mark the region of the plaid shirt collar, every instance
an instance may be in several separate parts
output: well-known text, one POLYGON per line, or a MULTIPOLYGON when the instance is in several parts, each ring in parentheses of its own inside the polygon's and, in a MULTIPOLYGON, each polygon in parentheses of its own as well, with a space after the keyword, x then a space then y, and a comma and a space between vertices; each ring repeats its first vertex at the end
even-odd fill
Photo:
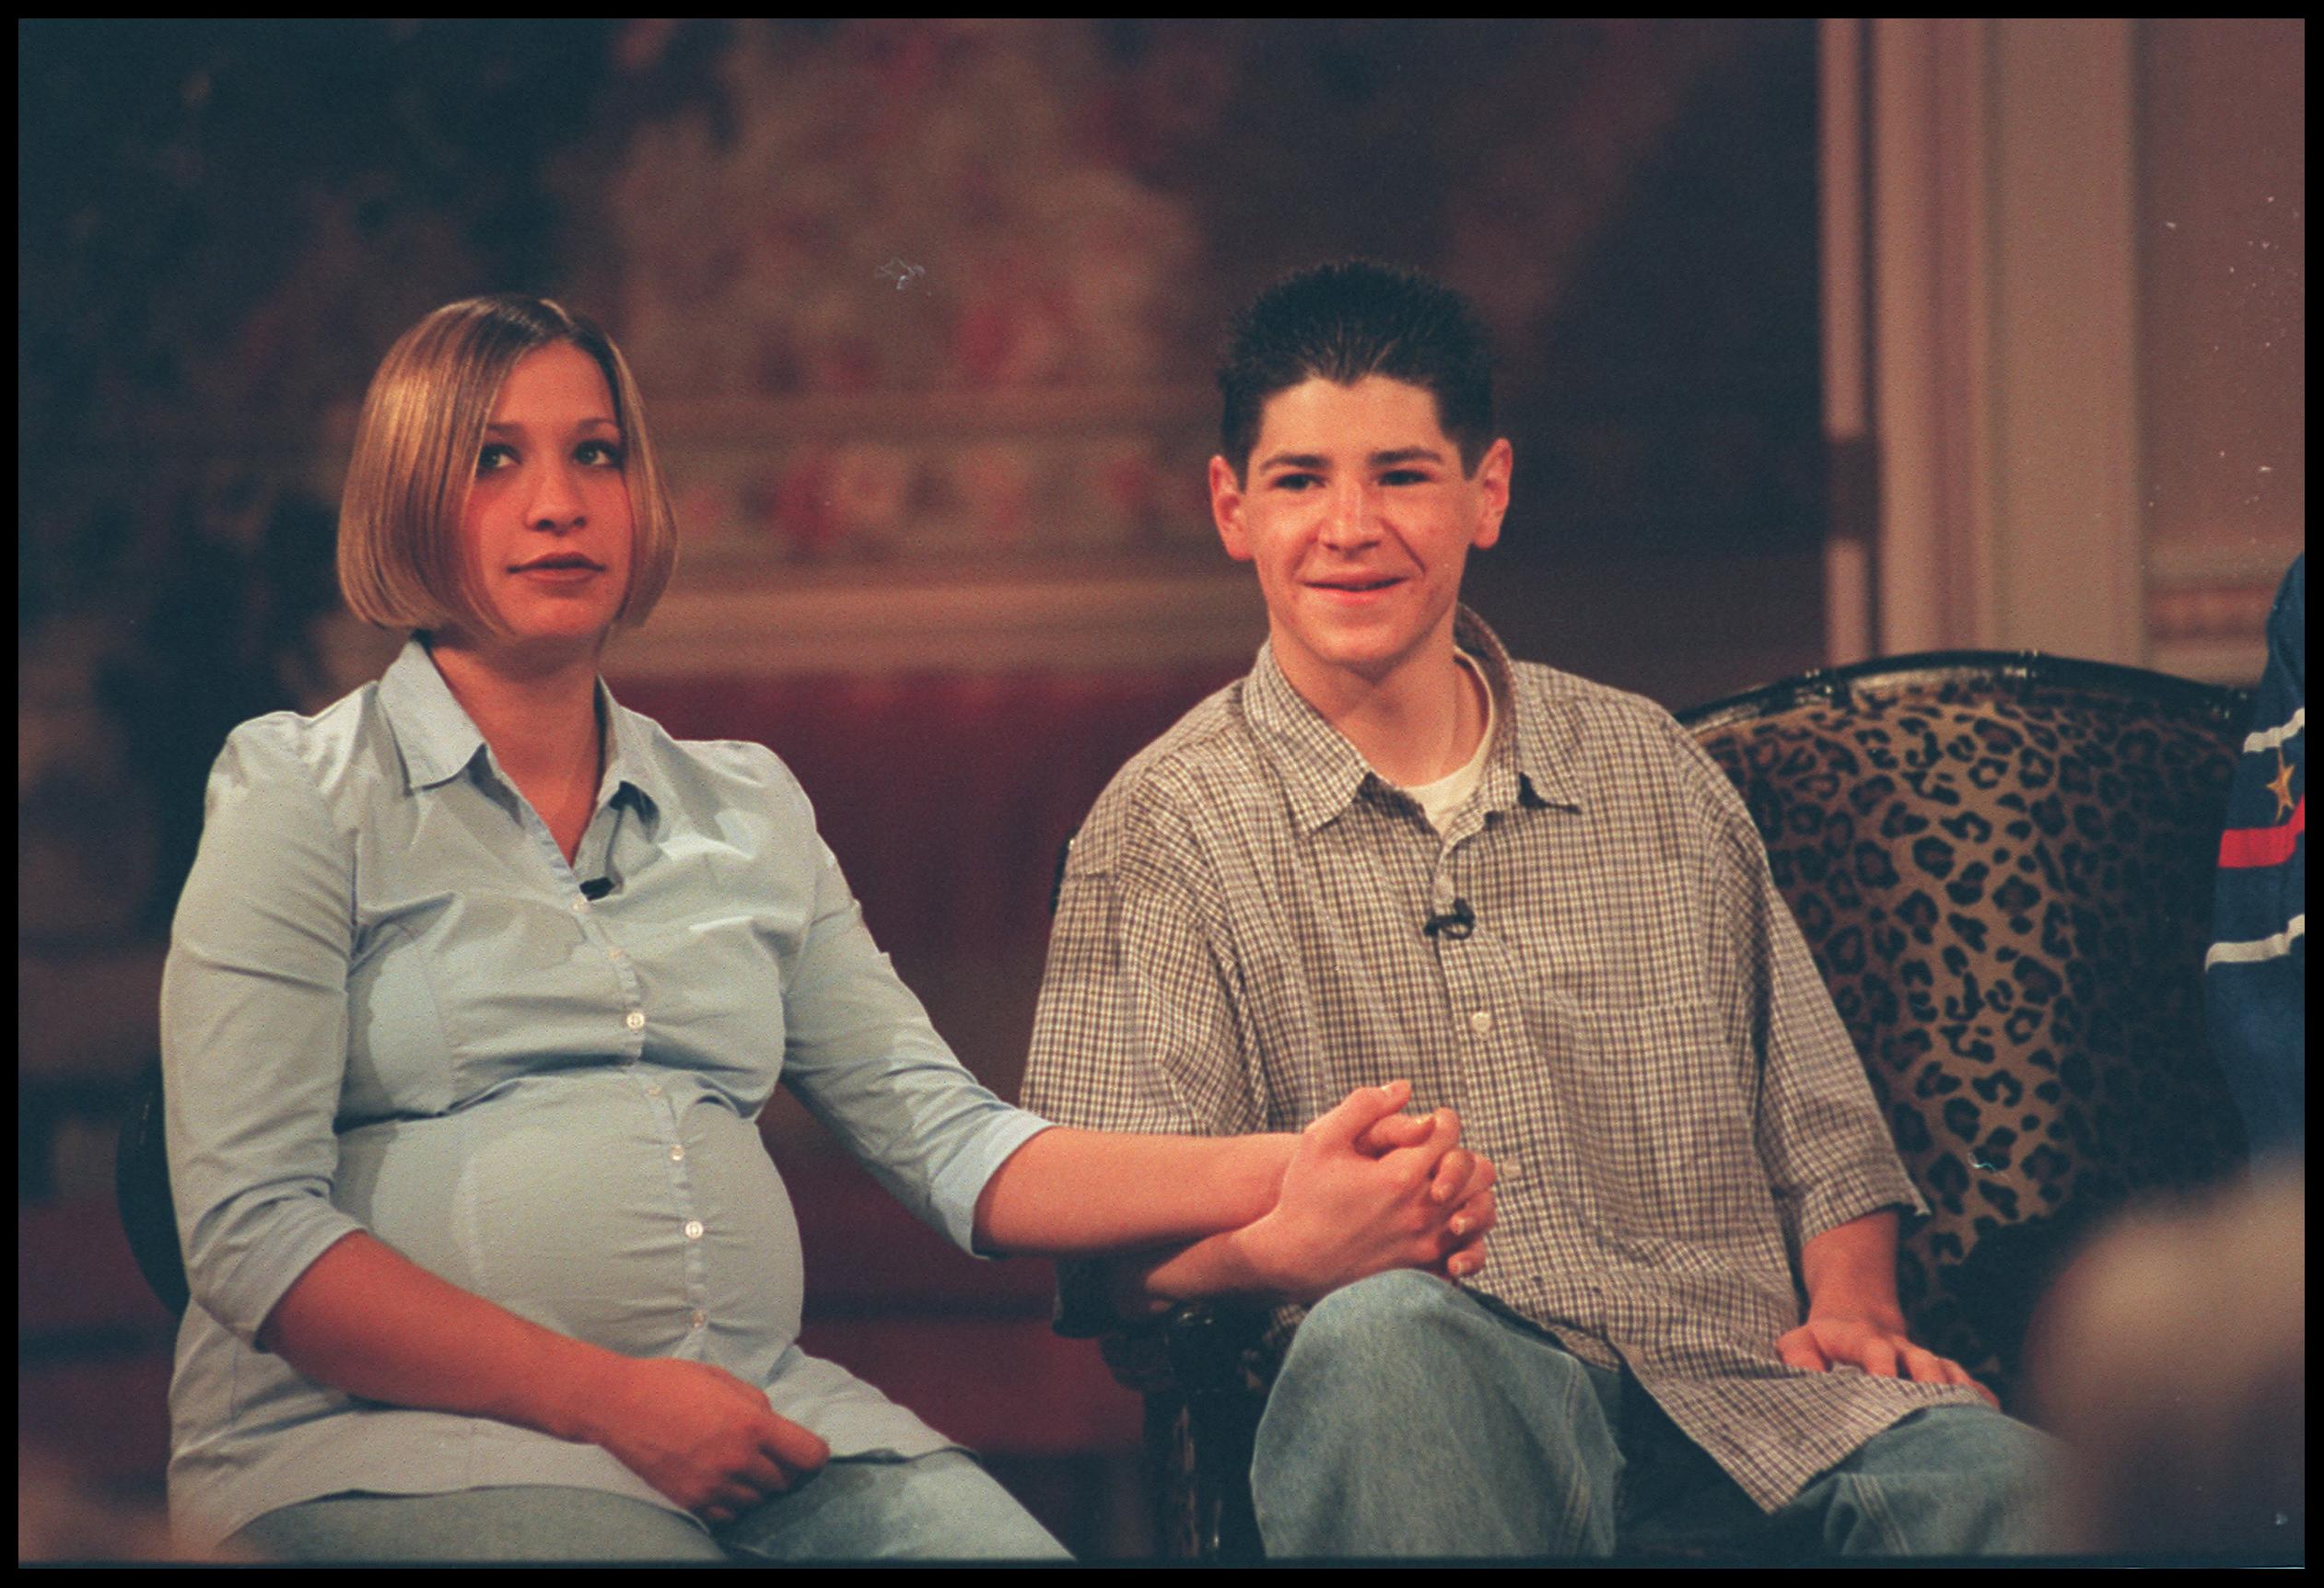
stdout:
MULTIPOLYGON (((1512 688, 1512 663, 1501 643, 1481 618, 1465 605, 1456 611, 1454 643, 1477 660, 1495 699, 1498 727, 1478 796, 1486 811, 1505 810, 1523 803, 1581 811, 1582 800, 1578 781, 1570 771, 1581 728, 1573 711, 1556 701, 1538 710, 1535 699, 1512 688)), ((1302 836, 1311 835, 1337 818, 1362 791, 1368 779, 1384 791, 1391 787, 1373 771, 1356 749, 1297 691, 1277 663, 1270 641, 1262 646, 1244 693, 1244 713, 1264 752, 1278 768, 1302 836)))

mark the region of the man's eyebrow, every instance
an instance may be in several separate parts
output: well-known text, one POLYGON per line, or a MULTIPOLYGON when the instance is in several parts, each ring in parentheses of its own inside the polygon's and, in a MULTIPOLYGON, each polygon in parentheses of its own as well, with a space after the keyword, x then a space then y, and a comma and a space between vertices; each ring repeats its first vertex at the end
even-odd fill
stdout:
MULTIPOLYGON (((1370 454, 1368 461, 1372 467, 1389 467, 1411 461, 1443 461, 1443 455, 1434 448, 1416 446, 1378 451, 1370 454)), ((1278 453, 1267 458, 1256 465, 1263 470, 1283 467, 1304 470, 1319 470, 1327 467, 1328 459, 1322 454, 1302 453, 1278 453)))

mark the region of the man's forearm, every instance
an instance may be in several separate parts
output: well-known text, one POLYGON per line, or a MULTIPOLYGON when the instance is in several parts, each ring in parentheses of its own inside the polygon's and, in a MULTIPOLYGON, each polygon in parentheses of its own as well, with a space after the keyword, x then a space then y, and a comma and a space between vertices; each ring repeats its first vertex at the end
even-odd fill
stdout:
POLYGON ((1803 1244, 1801 1258, 1802 1279, 1809 1298, 1808 1317, 1857 1317, 1901 1334, 1905 1324, 1897 1290, 1898 1216, 1892 1209, 1863 1216, 1819 1234, 1803 1244))
POLYGON ((1120 1257, 1099 1265, 1105 1278, 1105 1301, 1118 1318, 1131 1320, 1158 1315, 1178 1302, 1241 1297, 1270 1303, 1280 1301, 1280 1277, 1267 1270, 1262 1255, 1252 1252, 1243 1231, 1225 1232, 1182 1246, 1120 1257))

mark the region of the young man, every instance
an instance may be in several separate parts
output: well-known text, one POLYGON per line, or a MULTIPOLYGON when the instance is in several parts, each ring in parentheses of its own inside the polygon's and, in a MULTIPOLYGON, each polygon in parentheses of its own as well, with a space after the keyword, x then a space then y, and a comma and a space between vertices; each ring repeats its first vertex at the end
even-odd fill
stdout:
MULTIPOLYGON (((1854 1053, 1778 893, 1750 821, 1725 778, 1666 714, 1647 701, 1509 658, 1457 596, 1467 553, 1497 540, 1511 494, 1512 448, 1493 432, 1487 340, 1466 303, 1431 281, 1357 263, 1305 271, 1266 292, 1239 322, 1221 375, 1224 447, 1209 470, 1215 518, 1229 554, 1255 566, 1270 631, 1252 673, 1204 702, 1115 777, 1072 845, 1038 1015, 1026 1098, 1050 1117, 1102 1128, 1219 1132, 1299 1127, 1362 1080, 1409 1073, 1419 1105, 1450 1104, 1501 1173, 1491 1260, 1471 1276, 1377 1275, 1323 1297, 1293 1337, 1260 1429, 1253 1479, 1263 1538, 1272 1554, 1599 1554, 1721 1528, 1734 1545, 1771 1543, 1762 1513, 1795 1545, 1879 1554, 2032 1549, 2045 1437, 2000 1415, 1963 1371, 1908 1340, 1893 1279, 1898 1210, 1919 1211, 1854 1053)), ((1133 1307, 1218 1289, 1196 1248, 1115 1273, 1115 1292, 1133 1307)))

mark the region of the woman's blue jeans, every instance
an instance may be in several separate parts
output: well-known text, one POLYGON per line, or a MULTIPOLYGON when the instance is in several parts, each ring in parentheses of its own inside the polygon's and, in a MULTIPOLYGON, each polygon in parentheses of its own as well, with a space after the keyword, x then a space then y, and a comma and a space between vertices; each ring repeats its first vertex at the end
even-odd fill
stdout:
POLYGON ((1062 1560, 1068 1552, 971 1457, 956 1450, 909 1459, 835 1459, 802 1486, 713 1531, 686 1517, 629 1497, 583 1489, 550 1487, 492 1488, 416 1496, 355 1494, 332 1496, 271 1512, 238 1533, 229 1547, 268 1560, 315 1562, 520 1562, 765 1561, 1003 1559, 1062 1560))

